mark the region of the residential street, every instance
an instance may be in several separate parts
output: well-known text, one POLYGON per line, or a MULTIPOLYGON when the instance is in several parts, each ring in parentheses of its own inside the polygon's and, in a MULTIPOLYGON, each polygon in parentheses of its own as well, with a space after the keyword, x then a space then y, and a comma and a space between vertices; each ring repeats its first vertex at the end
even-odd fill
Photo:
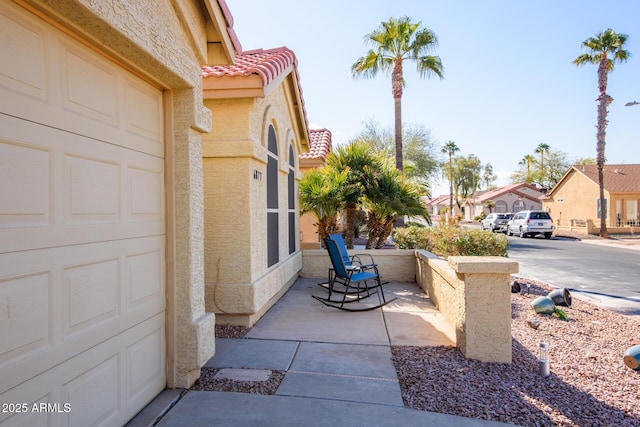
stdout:
POLYGON ((602 244, 602 241, 582 241, 555 237, 550 240, 542 238, 531 238, 509 237, 509 257, 519 262, 520 268, 518 275, 547 282, 555 286, 570 288, 573 296, 587 299, 621 313, 640 316, 640 283, 639 279, 640 255, 640 240, 637 245, 629 246, 614 243, 602 244))

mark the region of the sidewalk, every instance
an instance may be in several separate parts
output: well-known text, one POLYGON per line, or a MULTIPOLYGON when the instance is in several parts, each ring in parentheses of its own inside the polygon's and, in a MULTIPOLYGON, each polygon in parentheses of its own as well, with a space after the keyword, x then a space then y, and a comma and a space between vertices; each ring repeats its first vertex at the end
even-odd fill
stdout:
POLYGON ((166 426, 209 426, 213 425, 236 426, 390 426, 415 425, 476 427, 505 424, 404 408, 399 384, 391 356, 391 345, 454 345, 455 333, 416 283, 391 283, 385 286, 385 293, 389 299, 395 296, 397 300, 381 309, 365 312, 351 313, 324 306, 310 295, 322 295, 324 290, 316 285, 321 279, 306 279, 300 278, 292 287, 250 331, 244 339, 216 339, 216 355, 205 366, 210 368, 229 369, 228 374, 240 378, 266 378, 272 370, 285 371, 285 376, 274 395, 222 392, 166 390, 126 426, 134 427, 151 425, 166 426))

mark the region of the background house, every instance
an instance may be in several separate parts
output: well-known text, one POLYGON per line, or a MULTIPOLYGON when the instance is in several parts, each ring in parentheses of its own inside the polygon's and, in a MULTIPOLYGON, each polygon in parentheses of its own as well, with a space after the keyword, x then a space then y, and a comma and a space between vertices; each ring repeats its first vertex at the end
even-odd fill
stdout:
MULTIPOLYGON (((299 158, 300 166, 300 170, 303 174, 312 169, 322 168, 326 165, 327 157, 332 148, 332 136, 330 131, 326 129, 312 129, 309 131, 310 141, 310 148, 309 152, 300 154, 299 158)), ((316 225, 317 219, 313 214, 307 213, 300 217, 300 229, 301 249, 318 249, 321 247, 316 225)))
POLYGON ((541 190, 531 184, 521 183, 517 183, 472 195, 465 202, 465 220, 472 220, 482 213, 489 213, 490 210, 486 207, 486 201, 492 201, 496 206, 490 211, 499 213, 508 212, 517 212, 523 210, 537 210, 542 208, 542 203, 540 198, 543 194, 541 190))
MULTIPOLYGON (((571 167, 543 200, 543 208, 550 212, 557 227, 578 230, 587 233, 599 233, 600 219, 598 173, 596 165, 577 165, 571 167)), ((637 232, 640 221, 640 213, 638 209, 638 205, 640 198, 640 164, 613 164, 604 166, 604 190, 607 207, 604 211, 607 228, 610 233, 624 233, 637 232)))

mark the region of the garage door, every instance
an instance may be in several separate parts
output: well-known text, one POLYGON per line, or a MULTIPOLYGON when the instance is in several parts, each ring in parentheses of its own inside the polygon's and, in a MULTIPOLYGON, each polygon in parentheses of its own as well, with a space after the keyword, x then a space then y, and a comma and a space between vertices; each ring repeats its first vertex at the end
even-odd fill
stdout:
POLYGON ((0 210, 0 404, 21 404, 0 408, 0 425, 120 425, 131 417, 165 387, 165 263, 163 109, 161 92, 86 46, 10 2, 0 2, 0 210), (25 407, 27 414, 14 414, 25 407), (46 414, 33 411, 42 408, 46 414))

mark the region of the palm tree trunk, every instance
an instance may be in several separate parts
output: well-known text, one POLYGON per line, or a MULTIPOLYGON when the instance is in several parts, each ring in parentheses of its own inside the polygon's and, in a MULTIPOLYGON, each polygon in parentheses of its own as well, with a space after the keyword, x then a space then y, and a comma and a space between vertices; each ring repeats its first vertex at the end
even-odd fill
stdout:
POLYGON ((402 59, 395 59, 394 66, 392 73, 392 90, 394 101, 395 127, 395 150, 396 168, 401 171, 403 170, 403 154, 402 131, 402 116, 401 101, 403 89, 403 82, 402 59))
POLYGON ((387 218, 387 220, 385 224, 383 229, 381 231, 376 247, 376 249, 381 249, 385 246, 387 238, 390 236, 393 229, 394 222, 394 218, 392 216, 391 218, 387 218))
POLYGON ((604 182, 603 169, 605 161, 605 147, 608 107, 614 99, 606 93, 607 83, 607 76, 609 69, 609 64, 604 54, 598 69, 598 84, 600 92, 597 114, 597 158, 596 160, 598 172, 600 207, 600 231, 599 235, 604 238, 608 237, 608 232, 606 226, 606 218, 608 211, 607 206, 605 206, 604 189, 604 182))
POLYGON ((608 232, 606 226, 606 218, 608 211, 604 195, 604 180, 603 171, 605 160, 605 143, 607 120, 607 108, 613 99, 605 93, 599 97, 597 131, 597 162, 598 176, 600 207, 600 231, 599 235, 604 238, 608 237, 608 232))
POLYGON ((355 221, 356 205, 350 202, 345 208, 345 243, 348 249, 354 249, 355 227, 355 221))
POLYGON ((452 159, 452 154, 453 153, 449 152, 449 193, 450 197, 449 208, 449 215, 451 216, 453 212, 453 180, 452 159))

